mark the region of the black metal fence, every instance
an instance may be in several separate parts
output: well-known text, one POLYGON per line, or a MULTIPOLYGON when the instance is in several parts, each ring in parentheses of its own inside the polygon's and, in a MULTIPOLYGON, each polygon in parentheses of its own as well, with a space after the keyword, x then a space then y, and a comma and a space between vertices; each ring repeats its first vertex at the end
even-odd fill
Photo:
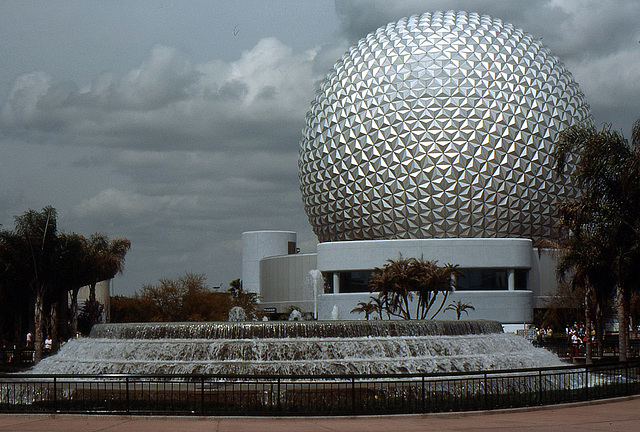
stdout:
POLYGON ((26 367, 34 365, 34 349, 18 348, 0 348, 0 365, 5 366, 26 367))
POLYGON ((0 374, 0 413, 54 413, 212 415, 338 415, 442 412, 479 410, 542 405, 615 397, 640 393, 640 361, 590 366, 573 366, 502 371, 412 375, 279 376, 143 375, 56 375, 0 374))

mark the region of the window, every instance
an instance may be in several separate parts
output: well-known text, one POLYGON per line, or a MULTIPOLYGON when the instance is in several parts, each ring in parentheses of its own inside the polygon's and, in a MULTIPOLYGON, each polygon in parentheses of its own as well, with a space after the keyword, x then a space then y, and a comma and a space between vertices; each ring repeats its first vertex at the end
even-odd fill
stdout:
POLYGON ((461 274, 457 277, 456 290, 488 290, 508 290, 508 271, 505 269, 460 269, 461 274))
POLYGON ((362 271, 340 272, 340 285, 339 289, 340 293, 346 293, 369 292, 369 280, 373 271, 362 271))
POLYGON ((335 292, 334 289, 334 276, 333 272, 323 272, 322 274, 325 282, 324 285, 324 294, 332 294, 335 292))
POLYGON ((515 290, 527 290, 528 288, 528 270, 524 269, 515 269, 514 273, 515 285, 515 290))
POLYGON ((296 254, 297 250, 296 242, 293 242, 289 241, 288 244, 288 254, 296 254))

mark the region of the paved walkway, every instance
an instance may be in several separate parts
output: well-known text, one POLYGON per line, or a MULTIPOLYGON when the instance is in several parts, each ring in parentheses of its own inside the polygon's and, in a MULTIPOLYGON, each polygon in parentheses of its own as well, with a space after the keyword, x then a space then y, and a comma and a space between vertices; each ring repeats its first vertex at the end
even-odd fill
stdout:
POLYGON ((281 417, 259 418, 217 417, 142 417, 120 416, 50 415, 10 415, 0 414, 0 432, 45 432, 95 432, 99 431, 116 432, 198 432, 202 431, 215 432, 295 432, 299 431, 320 432, 343 431, 360 432, 468 431, 625 431, 640 431, 640 396, 606 401, 538 408, 462 413, 366 417, 299 417, 293 418, 281 417))

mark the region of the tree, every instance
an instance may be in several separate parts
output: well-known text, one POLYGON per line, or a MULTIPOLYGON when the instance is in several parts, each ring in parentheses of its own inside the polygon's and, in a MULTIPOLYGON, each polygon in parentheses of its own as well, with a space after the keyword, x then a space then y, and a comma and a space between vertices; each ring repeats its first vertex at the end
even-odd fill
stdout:
POLYGON ((67 294, 70 290, 72 299, 71 326, 75 332, 77 297, 77 291, 82 286, 112 277, 123 268, 124 257, 130 246, 129 240, 120 238, 107 242, 105 248, 97 248, 102 254, 92 254, 87 241, 83 236, 73 233, 58 233, 57 224, 57 212, 52 206, 46 206, 41 211, 29 210, 15 218, 15 226, 12 231, 0 230, 0 295, 2 299, 2 306, 14 316, 14 341, 20 341, 25 307, 33 310, 33 330, 35 345, 35 361, 41 360, 45 331, 53 336, 52 340, 57 340, 58 332, 65 331, 68 314, 67 301, 67 294))
POLYGON ((44 308, 45 298, 53 287, 55 278, 55 270, 53 266, 53 256, 56 252, 57 228, 57 213, 53 207, 47 206, 40 212, 29 210, 22 215, 15 217, 15 227, 14 232, 17 240, 14 247, 15 268, 23 268, 28 279, 29 286, 33 292, 35 300, 34 307, 34 325, 35 361, 38 362, 42 358, 44 322, 44 308))
POLYGON ((125 257, 131 246, 131 242, 127 239, 123 237, 117 237, 109 241, 108 237, 105 234, 99 233, 92 234, 87 245, 87 255, 85 264, 88 272, 88 283, 90 291, 89 300, 89 305, 91 309, 89 312, 89 321, 92 325, 96 323, 98 318, 96 295, 95 289, 98 282, 112 278, 117 274, 122 272, 124 267, 125 257))
POLYGON ((350 311, 352 313, 365 313, 365 319, 368 320, 371 315, 379 311, 374 301, 373 297, 367 302, 362 302, 364 301, 359 302, 357 306, 350 311))
POLYGON ((575 281, 585 287, 585 309, 587 325, 591 322, 591 304, 599 305, 599 299, 606 298, 613 285, 618 308, 620 360, 626 361, 628 353, 628 328, 629 304, 632 291, 637 288, 637 274, 640 261, 640 120, 634 124, 631 143, 609 125, 605 125, 600 132, 590 125, 579 125, 568 128, 559 135, 553 154, 558 172, 562 173, 571 157, 576 159, 575 168, 571 175, 581 189, 581 196, 560 206, 560 226, 566 233, 562 242, 563 255, 559 264, 571 269, 575 281), (594 283, 596 278, 603 273, 611 277, 611 283, 602 282, 594 283))
POLYGON ((452 288, 452 277, 459 275, 457 265, 447 264, 442 267, 437 266, 437 261, 426 261, 421 257, 415 261, 418 283, 417 289, 418 295, 418 303, 416 312, 416 316, 420 319, 426 319, 427 314, 434 304, 441 293, 442 297, 439 307, 430 318, 432 319, 441 311, 452 288))
POLYGON ((116 323, 141 322, 151 322, 151 314, 149 313, 152 309, 152 305, 143 301, 139 296, 130 297, 119 295, 110 298, 111 316, 111 322, 116 323))
POLYGON ((213 292, 206 284, 206 277, 202 274, 187 273, 183 276, 176 279, 163 278, 155 285, 143 285, 140 296, 136 294, 133 300, 127 301, 120 297, 115 304, 115 314, 120 323, 124 319, 139 321, 171 322, 190 321, 221 321, 226 320, 228 312, 232 306, 232 294, 224 292, 213 292), (144 310, 144 313, 136 315, 135 311, 144 310))
POLYGON ((440 305, 430 318, 433 319, 441 310, 452 287, 452 277, 458 274, 457 266, 449 264, 439 268, 436 261, 426 261, 422 258, 404 258, 400 255, 397 260, 388 260, 383 269, 375 268, 369 282, 371 292, 378 292, 378 298, 382 307, 389 316, 394 316, 404 319, 412 319, 411 306, 414 296, 418 296, 415 308, 415 316, 419 319, 426 319, 430 311, 435 304, 439 296, 442 295, 440 305))
POLYGON ((18 341, 22 340, 22 332, 24 321, 24 317, 29 315, 34 310, 30 305, 30 300, 29 275, 25 272, 20 259, 21 254, 20 251, 24 251, 23 245, 24 241, 12 232, 4 230, 0 230, 0 314, 3 318, 6 326, 13 329, 13 333, 12 337, 14 341, 18 341))
POLYGON ((389 259, 383 268, 375 268, 369 280, 369 285, 372 292, 378 292, 378 296, 386 312, 391 316, 395 316, 404 319, 411 319, 410 302, 413 298, 413 292, 416 288, 415 274, 413 260, 404 258, 400 255, 397 260, 389 259))
POLYGON ((248 320, 257 320, 261 315, 258 304, 259 296, 255 293, 247 292, 243 290, 243 285, 241 279, 236 279, 230 282, 230 287, 229 292, 231 296, 232 307, 236 306, 240 307, 245 311, 248 320))
MULTIPOLYGON (((59 252, 56 265, 59 271, 57 281, 57 290, 65 293, 69 292, 71 296, 69 315, 69 330, 70 334, 75 335, 77 331, 78 305, 78 293, 81 287, 88 285, 90 280, 86 264, 87 250, 87 241, 84 236, 74 233, 61 233, 58 237, 58 246, 59 252)), ((55 344, 57 340, 57 332, 53 331, 53 338, 55 344)))
POLYGON ((445 311, 447 310, 451 310, 455 312, 456 314, 457 320, 460 320, 462 312, 463 312, 468 315, 468 310, 475 310, 475 307, 470 304, 464 303, 463 303, 459 300, 457 301, 452 303, 448 305, 445 309, 445 311))

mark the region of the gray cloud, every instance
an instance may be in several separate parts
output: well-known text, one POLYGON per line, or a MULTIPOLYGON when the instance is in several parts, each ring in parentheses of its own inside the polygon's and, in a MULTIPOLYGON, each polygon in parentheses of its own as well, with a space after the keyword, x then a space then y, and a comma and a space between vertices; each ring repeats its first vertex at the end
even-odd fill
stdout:
POLYGON ((437 10, 456 9, 486 13, 514 24, 541 39, 564 61, 580 83, 598 122, 613 122, 616 128, 627 128, 639 116, 640 84, 636 78, 640 65, 640 3, 635 1, 556 0, 516 1, 366 0, 337 0, 334 11, 322 2, 270 2, 268 7, 230 3, 224 7, 195 2, 191 9, 168 5, 162 10, 149 8, 149 3, 95 5, 60 2, 25 5, 8 2, 0 5, 1 56, 9 60, 0 75, 0 223, 10 229, 15 214, 50 204, 59 209, 61 228, 85 234, 100 231, 112 236, 123 235, 133 240, 123 279, 116 281, 116 293, 129 293, 162 277, 176 277, 187 271, 206 272, 210 283, 227 283, 241 274, 240 232, 255 229, 284 229, 298 231, 300 249, 313 252, 316 244, 301 203, 297 175, 297 151, 305 116, 319 82, 350 45, 377 28, 408 15, 437 10), (57 24, 69 9, 88 18, 63 29, 57 24), (28 30, 19 12, 30 18, 38 8, 47 9, 28 30), (233 35, 234 25, 240 25, 240 33, 233 35))
POLYGON ((187 56, 176 49, 163 46, 155 46, 140 66, 117 77, 114 73, 103 73, 84 88, 71 83, 59 84, 43 71, 20 75, 14 82, 8 98, 0 112, 0 121, 4 134, 27 136, 32 139, 86 146, 156 149, 191 149, 294 146, 313 90, 313 84, 319 77, 312 75, 313 53, 294 54, 290 48, 275 39, 263 39, 252 49, 244 52, 237 61, 228 63, 214 62, 194 66, 187 56))

